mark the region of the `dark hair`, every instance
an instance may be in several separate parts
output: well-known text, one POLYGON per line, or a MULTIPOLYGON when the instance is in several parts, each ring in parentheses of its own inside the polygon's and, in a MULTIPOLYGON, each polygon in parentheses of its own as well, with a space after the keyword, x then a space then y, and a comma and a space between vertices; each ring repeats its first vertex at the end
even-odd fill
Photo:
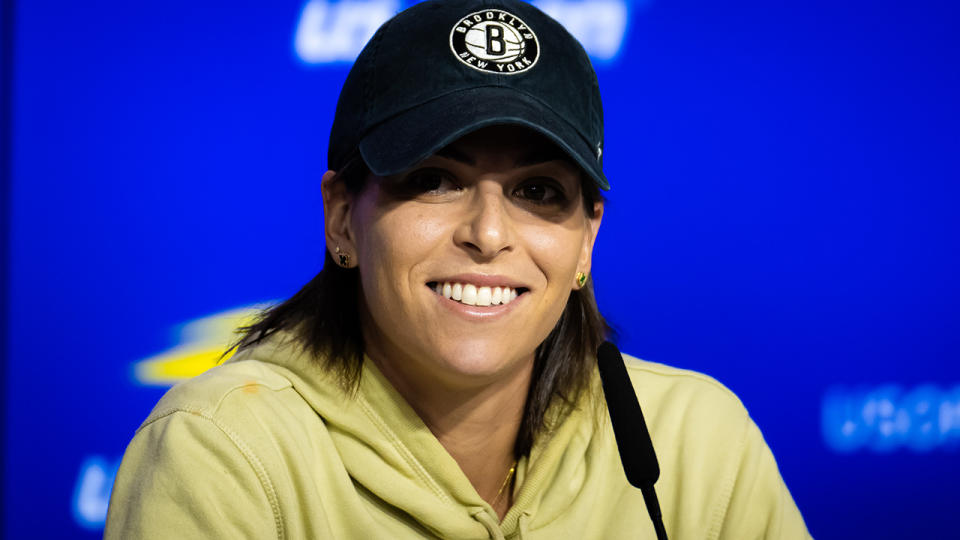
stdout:
MULTIPOLYGON (((335 374, 345 389, 354 390, 358 386, 362 365, 364 348, 357 297, 359 278, 357 270, 344 268, 335 263, 328 250, 322 271, 289 299, 263 312, 255 323, 239 329, 241 337, 235 346, 241 350, 259 343, 279 331, 291 331, 302 347, 316 357, 325 369, 335 374)), ((560 418, 574 406, 589 384, 597 349, 611 330, 600 313, 594 297, 592 279, 588 279, 584 287, 571 293, 560 319, 536 352, 530 386, 514 450, 515 457, 527 455, 540 431, 553 427, 547 424, 546 413, 554 399, 560 399, 562 410, 560 418)), ((349 193, 358 194, 363 188, 371 171, 356 151, 337 174, 334 181, 342 181, 349 193)), ((595 203, 602 200, 599 189, 588 176, 582 175, 581 185, 586 213, 593 218, 595 203)))

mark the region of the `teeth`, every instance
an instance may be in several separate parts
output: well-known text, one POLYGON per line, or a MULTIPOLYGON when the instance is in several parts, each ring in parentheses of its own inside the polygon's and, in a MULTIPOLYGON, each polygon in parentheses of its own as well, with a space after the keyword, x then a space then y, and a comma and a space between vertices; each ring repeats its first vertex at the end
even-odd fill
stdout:
POLYGON ((466 284, 446 282, 437 282, 434 289, 437 294, 468 305, 484 306, 507 304, 516 299, 518 295, 517 291, 507 287, 500 287, 478 286, 471 284, 466 284))
POLYGON ((473 284, 467 284, 463 286, 463 292, 461 302, 468 305, 476 305, 477 301, 477 289, 473 284))
POLYGON ((477 292, 477 300, 476 305, 483 306, 489 306, 491 303, 492 292, 490 287, 485 286, 479 288, 477 292))

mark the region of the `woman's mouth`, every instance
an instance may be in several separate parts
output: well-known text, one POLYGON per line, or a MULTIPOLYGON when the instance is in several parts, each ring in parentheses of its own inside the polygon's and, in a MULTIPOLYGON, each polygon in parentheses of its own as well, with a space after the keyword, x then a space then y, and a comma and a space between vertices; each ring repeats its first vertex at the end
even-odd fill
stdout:
POLYGON ((514 289, 507 286, 478 286, 470 283, 450 282, 430 282, 426 285, 440 296, 471 306, 495 306, 509 303, 525 292, 526 288, 518 288, 514 289))

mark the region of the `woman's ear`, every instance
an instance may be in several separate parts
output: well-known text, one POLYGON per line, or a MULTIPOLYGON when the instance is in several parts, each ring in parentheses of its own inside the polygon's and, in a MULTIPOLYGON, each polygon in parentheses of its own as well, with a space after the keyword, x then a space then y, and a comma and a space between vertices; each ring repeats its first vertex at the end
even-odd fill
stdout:
POLYGON ((604 209, 604 205, 602 201, 598 201, 594 203, 594 210, 592 218, 589 216, 585 217, 586 222, 586 226, 580 258, 578 265, 578 271, 583 272, 586 276, 590 275, 592 260, 592 252, 602 220, 604 209))
POLYGON ((321 185, 323 205, 326 247, 332 258, 342 266, 349 267, 353 266, 356 259, 356 250, 351 225, 351 215, 353 203, 353 197, 348 191, 344 183, 337 175, 335 171, 329 170, 322 176, 321 185))

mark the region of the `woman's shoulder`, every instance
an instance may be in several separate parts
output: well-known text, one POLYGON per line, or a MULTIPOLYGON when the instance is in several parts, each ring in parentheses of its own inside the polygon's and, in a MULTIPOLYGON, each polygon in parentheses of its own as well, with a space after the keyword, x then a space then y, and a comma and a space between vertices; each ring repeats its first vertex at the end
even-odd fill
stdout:
POLYGON ((207 417, 216 417, 228 413, 239 405, 246 409, 260 405, 268 406, 265 402, 286 398, 287 391, 292 389, 292 382, 283 371, 274 365, 256 360, 242 360, 229 362, 217 366, 200 375, 179 383, 167 391, 144 422, 140 429, 158 420, 176 413, 185 413, 207 417))
POLYGON ((744 538, 809 538, 803 520, 782 480, 774 458, 759 429, 750 417, 743 403, 732 391, 712 377, 701 373, 623 356, 646 420, 660 466, 661 476, 656 488, 663 508, 674 515, 671 536, 697 538, 744 538))
POLYGON ((724 419, 734 422, 742 422, 748 415, 743 403, 730 389, 711 376, 698 372, 644 360, 625 354, 624 360, 637 396, 645 412, 650 409, 652 414, 660 416, 671 414, 685 414, 696 413, 696 417, 717 421, 724 419))
POLYGON ((711 387, 715 390, 733 397, 736 397, 727 387, 713 377, 703 373, 687 369, 680 368, 661 363, 653 362, 636 357, 629 354, 623 353, 622 355, 626 366, 634 383, 645 378, 656 380, 662 383, 685 385, 690 385, 702 388, 711 387))
POLYGON ((313 447, 315 440, 306 440, 304 425, 320 424, 279 367, 256 360, 228 362, 173 387, 163 397, 137 431, 127 448, 113 488, 105 538, 125 537, 148 538, 167 537, 282 538, 286 527, 281 502, 289 488, 291 473, 284 468, 283 452, 294 453, 313 447))

